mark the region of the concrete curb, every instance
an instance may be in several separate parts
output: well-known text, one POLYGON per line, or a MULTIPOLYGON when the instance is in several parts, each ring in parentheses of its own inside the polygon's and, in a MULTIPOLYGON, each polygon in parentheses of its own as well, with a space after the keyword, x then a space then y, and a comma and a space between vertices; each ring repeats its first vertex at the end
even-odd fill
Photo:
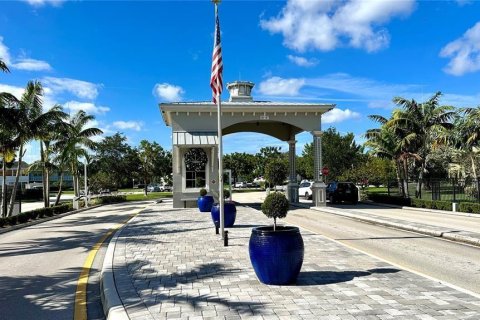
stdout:
POLYGON ((314 210, 333 214, 364 222, 370 223, 376 225, 380 225, 397 229, 414 232, 431 236, 436 237, 447 239, 452 241, 459 242, 480 247, 480 238, 475 238, 473 237, 436 230, 427 226, 418 227, 376 218, 361 216, 346 212, 342 212, 336 209, 328 208, 314 207, 310 207, 305 205, 299 204, 294 204, 297 206, 314 210))
POLYGON ((100 204, 98 205, 94 205, 89 207, 67 212, 57 215, 50 217, 43 218, 32 221, 26 222, 28 223, 19 224, 0 229, 0 234, 3 234, 12 231, 43 223, 49 221, 57 219, 63 217, 78 213, 95 208, 96 208, 102 205, 100 204))
POLYGON ((110 241, 105 254, 100 277, 100 286, 101 300, 106 320, 130 320, 125 308, 119 296, 116 286, 114 277, 113 262, 116 243, 119 236, 126 224, 116 232, 110 241))

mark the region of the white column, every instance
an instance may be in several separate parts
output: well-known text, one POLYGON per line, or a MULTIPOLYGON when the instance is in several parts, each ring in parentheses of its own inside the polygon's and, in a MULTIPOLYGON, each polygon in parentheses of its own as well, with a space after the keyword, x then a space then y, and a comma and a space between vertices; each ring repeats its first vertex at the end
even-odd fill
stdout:
POLYGON ((288 141, 289 147, 289 182, 287 188, 287 197, 291 203, 298 203, 299 196, 298 195, 298 184, 296 180, 296 140, 293 139, 288 141))
POLYGON ((313 138, 314 156, 314 184, 312 185, 313 199, 313 204, 317 207, 326 206, 326 186, 323 180, 321 171, 323 166, 322 161, 322 131, 312 131, 313 138))

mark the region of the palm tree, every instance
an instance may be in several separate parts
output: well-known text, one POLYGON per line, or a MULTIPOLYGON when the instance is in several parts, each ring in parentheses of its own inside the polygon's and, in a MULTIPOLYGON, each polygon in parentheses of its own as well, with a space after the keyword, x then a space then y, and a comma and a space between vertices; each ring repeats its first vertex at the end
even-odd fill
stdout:
POLYGON ((409 152, 404 137, 403 132, 399 130, 395 130, 387 125, 391 119, 389 120, 379 115, 370 115, 369 118, 381 124, 380 128, 366 130, 365 138, 367 139, 365 146, 370 149, 370 153, 379 157, 387 159, 390 159, 395 162, 397 181, 399 189, 404 197, 408 197, 408 185, 407 181, 408 175, 408 160, 411 158, 417 158, 415 154, 409 152))
POLYGON ((464 156, 470 160, 471 164, 472 174, 475 180, 478 180, 478 175, 476 163, 476 159, 480 151, 480 106, 476 108, 465 108, 458 111, 460 115, 456 118, 455 125, 455 134, 449 135, 449 142, 453 147, 461 152, 464 156))
POLYGON ((78 112, 70 119, 69 124, 64 135, 54 144, 54 150, 58 151, 63 162, 68 163, 69 169, 70 169, 73 176, 74 193, 77 198, 79 195, 79 158, 88 156, 88 149, 93 150, 97 144, 90 138, 103 133, 103 131, 97 128, 85 127, 89 122, 95 119, 93 115, 88 115, 82 110, 78 112))
POLYGON ((6 62, 3 62, 0 58, 0 70, 6 73, 9 72, 9 69, 5 63, 6 62))
MULTIPOLYGON (((58 127, 63 124, 62 119, 68 116, 63 111, 61 107, 57 105, 43 113, 42 102, 43 89, 40 82, 34 81, 30 81, 27 85, 24 93, 18 103, 19 116, 17 120, 19 125, 18 136, 19 144, 17 172, 15 180, 14 186, 10 200, 10 207, 8 215, 13 213, 14 204, 21 168, 22 159, 24 154, 24 146, 30 141, 36 139, 44 139, 44 137, 58 131, 58 127)), ((44 196, 44 203, 45 207, 49 207, 48 194, 48 174, 43 180, 44 186, 43 190, 44 196)), ((41 166, 43 171, 46 166, 44 161, 41 166)))
POLYGON ((17 101, 15 97, 7 93, 0 93, 0 155, 2 159, 2 192, 1 213, 4 218, 7 213, 7 204, 6 199, 7 195, 6 176, 6 164, 12 162, 15 158, 15 152, 19 145, 18 134, 20 127, 17 121, 19 114, 19 110, 15 107, 17 101))
POLYGON ((394 110, 393 115, 386 125, 392 127, 395 131, 402 132, 405 146, 410 153, 416 156, 420 169, 416 191, 417 196, 420 194, 426 166, 428 161, 428 157, 436 141, 439 137, 439 132, 452 129, 453 125, 451 121, 455 115, 454 108, 450 106, 440 106, 439 101, 442 92, 436 92, 430 99, 423 103, 419 103, 414 100, 409 100, 399 97, 393 99, 394 103, 403 109, 394 110))

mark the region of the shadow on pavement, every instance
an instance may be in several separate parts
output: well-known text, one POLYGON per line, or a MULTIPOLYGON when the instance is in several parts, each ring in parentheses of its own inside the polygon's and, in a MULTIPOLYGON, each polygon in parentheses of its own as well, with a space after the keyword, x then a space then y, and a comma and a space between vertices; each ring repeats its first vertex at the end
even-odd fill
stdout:
POLYGON ((37 320, 50 319, 71 319, 73 316, 73 304, 76 285, 76 281, 81 270, 81 268, 71 268, 59 273, 49 276, 38 276, 40 275, 16 277, 0 276, 0 319, 33 319, 37 320))
POLYGON ((377 268, 364 271, 309 271, 301 272, 296 283, 297 286, 324 285, 351 281, 355 278, 369 276, 373 274, 379 274, 396 273, 402 270, 399 269, 389 268, 377 268))

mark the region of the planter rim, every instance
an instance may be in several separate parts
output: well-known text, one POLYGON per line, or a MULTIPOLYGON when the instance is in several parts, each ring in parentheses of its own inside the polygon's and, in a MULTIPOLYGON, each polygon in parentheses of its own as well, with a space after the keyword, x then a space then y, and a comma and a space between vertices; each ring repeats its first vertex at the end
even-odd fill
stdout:
POLYGON ((290 234, 300 233, 300 231, 298 227, 292 226, 278 226, 278 224, 275 231, 273 230, 273 226, 264 226, 252 228, 252 234, 263 235, 287 234, 292 233, 290 234))

